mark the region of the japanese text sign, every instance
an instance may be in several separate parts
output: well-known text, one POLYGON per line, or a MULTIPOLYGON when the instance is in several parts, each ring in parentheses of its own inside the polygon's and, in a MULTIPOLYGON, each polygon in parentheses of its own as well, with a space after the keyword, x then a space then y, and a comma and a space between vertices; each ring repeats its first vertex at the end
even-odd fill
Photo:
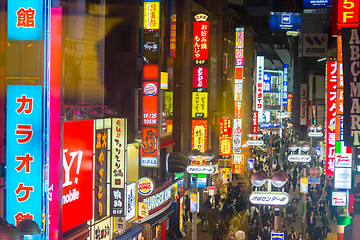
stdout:
POLYGON ((207 118, 208 102, 208 93, 206 92, 193 92, 192 95, 192 117, 195 118, 207 118))
POLYGON ((352 171, 352 169, 350 168, 337 167, 335 168, 334 179, 334 188, 337 189, 351 189, 352 171))
POLYGON ((220 137, 219 140, 219 151, 220 155, 226 156, 230 156, 232 151, 231 150, 232 142, 232 138, 230 137, 220 137))
POLYGON ((43 26, 43 0, 29 0, 25 1, 21 0, 17 1, 9 0, 7 2, 8 9, 7 13, 8 19, 7 21, 8 25, 7 29, 8 33, 8 40, 42 40, 43 26))
POLYGON ((107 150, 109 147, 108 140, 111 136, 108 136, 108 129, 100 129, 95 131, 95 165, 94 163, 95 171, 95 190, 94 194, 95 204, 94 215, 95 221, 101 219, 107 215, 107 167, 108 157, 107 150))
POLYGON ((232 167, 232 174, 243 174, 243 172, 244 164, 233 164, 232 167))
POLYGON ((204 152, 206 151, 207 145, 207 120, 192 120, 192 149, 196 149, 203 153, 204 152))
POLYGON ((332 206, 343 207, 345 207, 347 204, 347 195, 346 191, 332 191, 332 206))
POLYGON ((6 156, 7 160, 6 173, 7 190, 6 199, 7 204, 6 211, 7 221, 11 224, 16 225, 26 218, 33 219, 40 227, 41 225, 42 163, 42 86, 36 85, 9 85, 7 88, 7 102, 6 143, 7 141, 6 156))
POLYGON ((307 84, 301 84, 300 87, 300 125, 306 125, 307 121, 307 84))
POLYGON ((221 136, 226 135, 231 135, 232 133, 232 119, 230 118, 219 118, 219 133, 221 136))
POLYGON ((257 133, 258 131, 258 113, 257 111, 253 111, 252 124, 252 129, 253 133, 257 133))
POLYGON ((93 217, 92 208, 93 210, 93 189, 92 185, 93 181, 93 168, 94 124, 93 120, 84 120, 82 121, 70 121, 64 122, 63 155, 63 187, 62 206, 63 210, 62 225, 62 230, 64 232, 78 225, 87 221, 93 217))
POLYGON ((357 24, 348 24, 351 23, 359 23, 359 0, 338 0, 338 14, 337 18, 338 20, 337 29, 339 30, 342 28, 346 28, 355 27, 359 25, 357 24))
POLYGON ((207 60, 208 58, 208 49, 209 43, 208 45, 209 35, 209 23, 207 22, 194 22, 193 25, 193 60, 207 60))
POLYGON ((196 66, 194 67, 193 68, 193 88, 207 88, 208 86, 208 67, 200 66, 196 66))
POLYGON ((144 24, 143 22, 144 31, 157 31, 159 30, 160 20, 160 2, 158 1, 145 1, 144 4, 144 24))
POLYGON ((256 191, 251 193, 249 198, 251 203, 253 204, 257 204, 276 205, 281 205, 281 206, 285 205, 289 202, 290 196, 289 197, 288 193, 282 192, 264 192, 256 191))
POLYGON ((256 81, 256 110, 259 111, 259 117, 260 115, 259 122, 262 122, 262 120, 263 102, 264 98, 263 93, 263 83, 264 65, 264 57, 262 56, 258 56, 257 58, 257 62, 256 81))
POLYGON ((190 174, 213 174, 215 171, 214 166, 210 165, 189 165, 188 167, 187 165, 186 171, 190 174))
POLYGON ((244 48, 244 28, 236 28, 236 43, 235 62, 235 66, 243 66, 243 62, 244 48))
POLYGON ((328 61, 327 66, 327 83, 326 106, 326 162, 326 175, 333 175, 334 173, 335 148, 336 132, 335 134, 336 122, 336 96, 337 90, 336 92, 337 82, 337 65, 336 61, 328 61))
POLYGON ((288 64, 284 64, 283 71, 283 95, 282 104, 283 106, 287 106, 287 102, 288 88, 288 64))
POLYGON ((111 182, 110 205, 110 216, 125 217, 125 210, 124 202, 125 195, 125 175, 126 171, 125 166, 127 146, 126 135, 127 137, 127 123, 126 119, 120 118, 112 118, 112 129, 111 140, 112 144, 111 151, 112 151, 111 156, 112 156, 111 161, 111 182))

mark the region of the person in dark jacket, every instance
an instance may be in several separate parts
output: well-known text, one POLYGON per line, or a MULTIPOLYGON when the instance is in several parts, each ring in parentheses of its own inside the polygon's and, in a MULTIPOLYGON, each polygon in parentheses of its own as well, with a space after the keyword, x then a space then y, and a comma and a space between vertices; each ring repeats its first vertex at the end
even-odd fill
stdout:
POLYGON ((212 237, 213 235, 213 240, 220 240, 222 239, 223 231, 222 224, 221 226, 220 222, 216 222, 213 230, 212 237))
POLYGON ((322 233, 324 238, 327 238, 327 233, 332 231, 330 229, 330 224, 328 214, 328 212, 325 212, 321 217, 322 229, 322 233))
POLYGON ((190 216, 190 222, 192 222, 192 213, 190 211, 190 199, 188 195, 185 195, 185 212, 186 220, 187 222, 190 216))

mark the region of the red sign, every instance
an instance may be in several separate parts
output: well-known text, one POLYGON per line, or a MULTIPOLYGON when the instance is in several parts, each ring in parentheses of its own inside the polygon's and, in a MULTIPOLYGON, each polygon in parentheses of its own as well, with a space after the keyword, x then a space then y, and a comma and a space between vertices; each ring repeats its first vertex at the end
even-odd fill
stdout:
POLYGON ((219 118, 219 134, 222 135, 231 135, 232 133, 232 119, 230 118, 219 118))
POLYGON ((242 118, 242 102, 240 101, 236 101, 234 102, 235 106, 235 110, 234 108, 235 112, 234 117, 235 118, 239 119, 242 118))
POLYGON ((158 139, 158 134, 157 127, 143 127, 142 132, 142 145, 143 143, 142 151, 142 156, 145 157, 157 157, 158 139))
POLYGON ((64 122, 63 154, 63 185, 62 208, 62 231, 64 232, 74 227, 91 219, 92 218, 93 200, 93 189, 92 185, 93 181, 93 145, 94 125, 93 120, 86 120, 82 121, 72 121, 64 122))
POLYGON ((326 172, 325 170, 326 175, 334 175, 335 148, 336 132, 335 133, 336 125, 336 111, 337 77, 337 61, 327 61, 327 83, 326 106, 326 129, 325 127, 326 133, 326 172))
POLYGON ((207 88, 208 86, 208 67, 204 67, 200 66, 202 67, 193 67, 193 88, 207 88))
POLYGON ((253 133, 257 133, 258 131, 258 111, 253 111, 252 126, 253 126, 252 129, 253 133))
POLYGON ((318 177, 320 174, 320 169, 317 167, 313 167, 309 168, 309 175, 313 177, 318 177))
POLYGON ((338 0, 338 17, 337 15, 338 21, 337 29, 340 30, 343 28, 355 27, 359 25, 360 24, 348 24, 351 23, 359 23, 359 0, 338 0))
POLYGON ((232 167, 232 174, 243 174, 243 169, 244 167, 243 166, 245 165, 241 164, 233 164, 232 167))
POLYGON ((194 22, 193 25, 193 60, 207 60, 208 58, 208 43, 209 35, 208 37, 209 29, 209 23, 207 22, 194 22))

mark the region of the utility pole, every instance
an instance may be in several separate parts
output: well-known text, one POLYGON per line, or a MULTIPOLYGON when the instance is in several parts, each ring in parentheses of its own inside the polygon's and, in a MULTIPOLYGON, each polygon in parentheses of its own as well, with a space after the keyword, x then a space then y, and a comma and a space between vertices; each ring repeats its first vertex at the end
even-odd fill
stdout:
MULTIPOLYGON (((196 211, 191 214, 193 214, 192 221, 192 240, 197 240, 197 211, 196 211)), ((193 181, 194 193, 197 194, 197 174, 194 174, 192 178, 193 181)), ((198 208, 200 207, 199 205, 198 208)), ((190 208, 191 210, 191 207, 190 208)))

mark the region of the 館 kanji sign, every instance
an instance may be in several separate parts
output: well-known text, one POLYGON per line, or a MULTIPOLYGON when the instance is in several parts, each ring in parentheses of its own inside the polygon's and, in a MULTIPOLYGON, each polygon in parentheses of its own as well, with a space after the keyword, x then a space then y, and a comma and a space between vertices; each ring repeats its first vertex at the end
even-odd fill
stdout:
POLYGON ((7 4, 8 8, 7 14, 8 18, 7 24, 8 40, 42 40, 43 20, 43 0, 34 0, 20 1, 8 0, 7 4))
POLYGON ((7 96, 6 149, 6 180, 7 184, 6 205, 6 211, 7 221, 15 226, 20 222, 26 218, 32 219, 41 227, 41 195, 42 173, 42 156, 41 152, 42 144, 42 127, 41 123, 42 111, 42 86, 38 85, 9 85, 7 88, 7 96))

